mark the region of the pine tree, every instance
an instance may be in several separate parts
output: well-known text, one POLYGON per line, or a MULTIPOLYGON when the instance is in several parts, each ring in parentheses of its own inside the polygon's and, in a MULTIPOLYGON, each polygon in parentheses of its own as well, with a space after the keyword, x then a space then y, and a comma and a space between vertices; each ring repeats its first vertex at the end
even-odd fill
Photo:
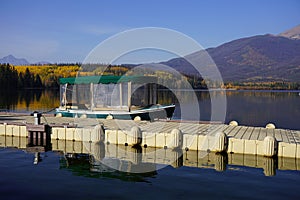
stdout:
POLYGON ((43 86, 41 79, 38 73, 35 77, 34 86, 34 87, 38 88, 42 88, 43 86))

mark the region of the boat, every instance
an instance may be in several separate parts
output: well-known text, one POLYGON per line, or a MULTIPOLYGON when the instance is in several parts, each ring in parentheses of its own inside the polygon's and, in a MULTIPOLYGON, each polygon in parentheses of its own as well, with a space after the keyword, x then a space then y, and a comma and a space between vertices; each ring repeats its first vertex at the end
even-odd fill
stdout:
POLYGON ((82 118, 99 118, 128 119, 132 120, 136 119, 143 120, 171 119, 175 109, 175 104, 163 105, 158 104, 157 93, 157 78, 152 76, 121 76, 103 75, 101 76, 86 76, 62 78, 59 79, 60 87, 60 104, 59 108, 56 108, 55 116, 82 118))

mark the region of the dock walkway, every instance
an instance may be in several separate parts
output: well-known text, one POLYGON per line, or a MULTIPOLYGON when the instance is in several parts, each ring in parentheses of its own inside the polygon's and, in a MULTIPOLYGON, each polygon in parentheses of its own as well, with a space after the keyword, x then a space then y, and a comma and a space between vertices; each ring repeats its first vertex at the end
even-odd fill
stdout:
MULTIPOLYGON (((220 143, 220 133, 224 133, 227 141, 223 141, 228 153, 234 153, 258 155, 267 155, 266 152, 271 151, 267 148, 273 148, 274 156, 283 157, 300 158, 300 131, 296 130, 243 126, 238 126, 222 124, 216 124, 189 122, 173 121, 156 121, 152 122, 146 121, 115 120, 101 119, 91 119, 89 118, 81 119, 47 116, 41 117, 41 123, 50 125, 51 129, 51 139, 62 139, 74 141, 86 141, 99 140, 103 139, 105 143, 129 145, 134 145, 137 139, 134 135, 132 127, 139 127, 141 140, 140 145, 145 147, 168 148, 179 148, 188 150, 207 151, 218 151, 215 146, 220 143), (99 126, 104 128, 101 133, 99 126), (276 141, 271 141, 273 137, 276 141)), ((34 122, 33 116, 21 116, 5 114, 0 114, 0 135, 23 136, 27 137, 26 125, 34 122)))

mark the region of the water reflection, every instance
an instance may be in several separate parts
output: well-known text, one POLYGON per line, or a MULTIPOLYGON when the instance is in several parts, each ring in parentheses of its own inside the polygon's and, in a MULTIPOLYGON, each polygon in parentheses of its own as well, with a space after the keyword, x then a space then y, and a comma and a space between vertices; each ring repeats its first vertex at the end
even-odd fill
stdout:
MULTIPOLYGON (((125 181, 142 182, 146 182, 145 178, 148 177, 153 177, 158 173, 154 170, 146 173, 130 173, 113 169, 105 165, 100 162, 94 160, 94 157, 89 154, 78 154, 74 153, 76 154, 67 154, 61 157, 60 162, 60 169, 67 170, 71 171, 74 175, 81 176, 96 178, 112 178, 119 179, 125 181)), ((124 167, 128 166, 129 165, 124 165, 124 167)))
POLYGON ((231 91, 227 93, 228 102, 226 122, 233 120, 238 120, 239 124, 257 126, 261 126, 263 127, 270 122, 274 123, 276 127, 280 128, 293 129, 300 130, 300 124, 297 122, 300 117, 300 98, 297 92, 284 92, 276 91, 278 92, 262 91, 231 91))
MULTIPOLYGON (((226 124, 233 120, 238 121, 240 125, 257 126, 262 127, 271 122, 275 124, 277 128, 291 129, 300 130, 300 124, 297 119, 300 119, 300 96, 298 95, 299 91, 293 91, 289 92, 285 91, 226 91, 227 105, 227 110, 225 122, 226 124)), ((197 97, 199 101, 200 115, 200 120, 209 121, 211 117, 211 99, 220 99, 225 92, 219 91, 196 91, 197 97)), ((183 96, 188 101, 193 91, 176 91, 176 96, 179 95, 183 96)), ((175 108, 174 118, 181 119, 180 107, 175 97, 176 110, 175 108)), ((168 91, 163 91, 164 95, 164 99, 169 99, 165 96, 170 96, 170 99, 174 100, 174 94, 168 91)), ((190 107, 191 110, 196 108, 190 107)))
MULTIPOLYGON (((194 91, 198 99, 200 111, 200 119, 194 119, 194 115, 186 116, 184 120, 196 120, 209 121, 211 118, 211 99, 215 99, 217 100, 226 94, 227 100, 227 111, 225 123, 235 120, 239 122, 240 125, 257 126, 263 127, 270 122, 274 123, 277 128, 282 128, 300 130, 300 123, 297 122, 300 117, 300 101, 299 91, 214 91, 209 92, 204 90, 199 91, 179 90, 174 91, 174 93, 168 90, 158 90, 158 104, 166 104, 175 103, 176 107, 173 118, 178 119, 182 119, 181 109, 176 96, 182 98, 182 102, 187 105, 182 105, 187 110, 186 113, 194 113, 196 108, 192 105, 188 104, 193 96, 194 91)), ((59 91, 55 90, 24 90, 20 91, 1 91, 0 102, 0 111, 6 110, 16 112, 48 111, 59 106, 59 91)))
POLYGON ((206 168, 213 169, 219 172, 223 172, 229 170, 238 170, 239 166, 243 166, 263 169, 264 176, 275 176, 277 170, 300 170, 300 159, 282 158, 268 158, 254 155, 234 154, 207 153, 205 157, 202 156, 204 152, 196 151, 190 151, 169 149, 145 148, 133 148, 128 146, 107 144, 100 142, 83 142, 60 140, 51 140, 51 149, 45 149, 41 150, 40 146, 36 146, 35 150, 32 150, 33 145, 31 143, 31 150, 28 150, 28 138, 22 137, 0 136, 0 147, 16 147, 34 155, 33 162, 40 162, 45 152, 49 150, 58 152, 62 155, 60 161, 60 168, 71 171, 76 175, 92 177, 111 177, 126 180, 143 181, 145 177, 151 177, 157 175, 157 170, 162 166, 171 166, 174 168, 186 167, 199 168, 206 168))
POLYGON ((0 91, 1 94, 0 99, 0 110, 4 111, 13 112, 31 112, 36 110, 39 111, 46 111, 55 108, 59 106, 59 91, 57 90, 49 90, 30 89, 26 90, 21 90, 17 91, 13 90, 8 90, 0 91))

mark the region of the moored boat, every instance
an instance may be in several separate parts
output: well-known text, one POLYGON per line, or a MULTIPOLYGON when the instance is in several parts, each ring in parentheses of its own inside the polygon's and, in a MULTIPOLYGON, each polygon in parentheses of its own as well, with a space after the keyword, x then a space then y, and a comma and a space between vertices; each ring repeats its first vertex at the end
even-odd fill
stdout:
POLYGON ((172 117, 175 108, 175 104, 165 105, 161 105, 157 103, 157 81, 156 77, 148 76, 112 76, 105 75, 101 76, 86 76, 80 77, 60 78, 60 107, 56 109, 56 114, 65 117, 109 118, 120 119, 135 119, 139 118, 142 120, 169 119, 172 117))

